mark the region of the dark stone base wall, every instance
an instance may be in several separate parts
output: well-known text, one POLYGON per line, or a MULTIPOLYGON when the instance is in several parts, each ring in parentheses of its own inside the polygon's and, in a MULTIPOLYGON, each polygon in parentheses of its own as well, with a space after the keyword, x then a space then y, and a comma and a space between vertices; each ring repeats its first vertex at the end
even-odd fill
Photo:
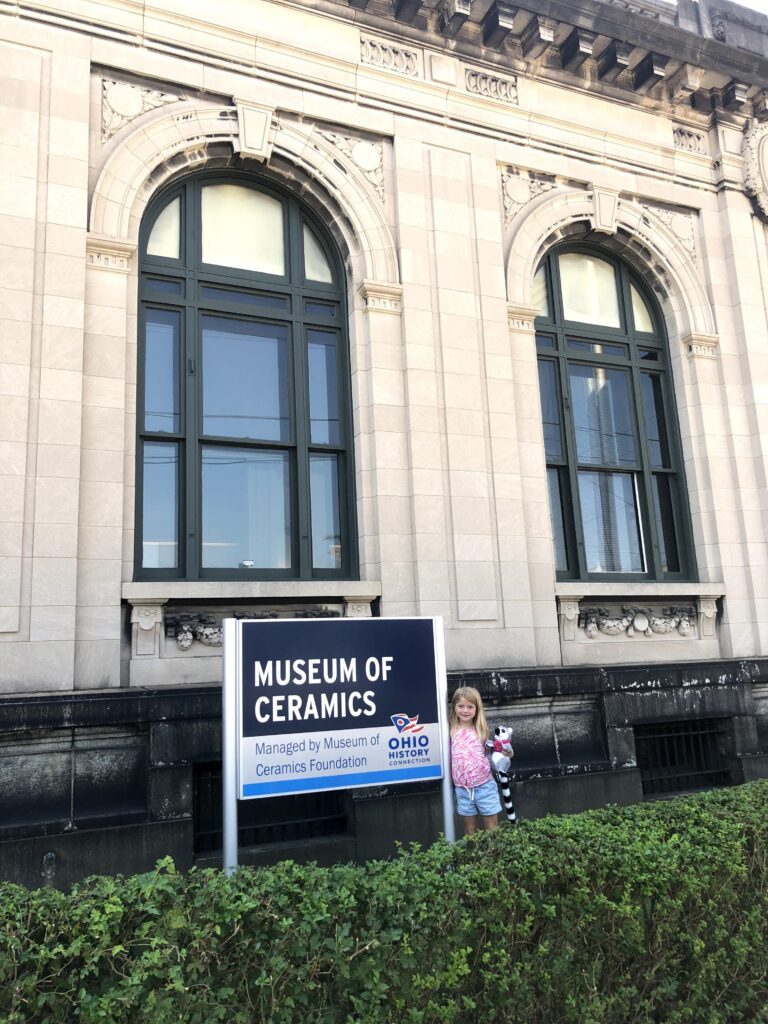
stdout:
MULTIPOLYGON (((135 873, 151 869, 159 858, 170 854, 180 868, 221 863, 215 848, 195 854, 200 809, 195 792, 196 769, 221 761, 221 697, 218 685, 158 690, 131 689, 0 698, 0 878, 32 886, 65 886, 92 873, 135 873)), ((513 670, 451 674, 448 689, 471 684, 482 692, 490 723, 513 725, 515 751, 513 787, 518 814, 523 818, 640 801, 644 795, 635 750, 635 725, 716 719, 722 756, 732 784, 768 776, 768 659, 677 665, 537 671, 513 670)), ((241 849, 241 863, 268 864, 287 857, 329 863, 389 856, 398 842, 431 842, 442 828, 439 784, 349 791, 341 801, 343 827, 319 838, 266 843, 241 849)))

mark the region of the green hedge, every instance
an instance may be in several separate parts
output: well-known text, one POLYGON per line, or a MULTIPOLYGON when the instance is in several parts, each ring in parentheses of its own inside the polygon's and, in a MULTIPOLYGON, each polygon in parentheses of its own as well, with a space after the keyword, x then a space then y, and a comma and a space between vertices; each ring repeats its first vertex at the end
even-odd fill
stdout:
POLYGON ((154 873, 130 878, 93 878, 66 894, 48 889, 31 892, 9 884, 0 886, 0 1019, 7 1024, 74 1021, 155 1024, 252 1024, 486 1024, 728 1024, 768 1022, 768 781, 659 804, 548 818, 449 845, 441 841, 427 851, 408 850, 392 861, 325 869, 286 862, 273 869, 241 870, 231 879, 214 870, 177 874, 171 862, 162 862, 154 873))

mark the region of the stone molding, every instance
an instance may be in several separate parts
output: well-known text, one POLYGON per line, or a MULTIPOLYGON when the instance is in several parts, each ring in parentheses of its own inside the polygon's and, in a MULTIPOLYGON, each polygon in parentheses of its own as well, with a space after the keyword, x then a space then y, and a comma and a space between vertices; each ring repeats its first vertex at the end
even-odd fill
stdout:
POLYGON ((104 237, 89 233, 86 240, 86 256, 87 266, 95 269, 127 274, 130 272, 130 261, 137 248, 136 244, 131 242, 126 243, 118 239, 104 237))
POLYGON ((612 235, 616 233, 619 196, 618 191, 593 186, 592 191, 594 202, 593 230, 597 232, 612 235))
MULTIPOLYGON (((706 289, 686 248, 657 213, 633 200, 619 197, 616 208, 616 232, 613 239, 623 253, 632 255, 637 263, 646 268, 657 292, 667 299, 667 315, 674 319, 678 336, 698 335, 711 336, 716 334, 714 313, 706 289)), ((507 272, 508 294, 512 303, 531 305, 533 277, 542 257, 551 246, 572 235, 580 225, 595 231, 595 201, 593 192, 557 186, 552 192, 529 204, 511 223, 511 236, 507 240, 510 254, 507 272)))
POLYGON ((391 283, 399 283, 398 258, 392 235, 383 210, 361 168, 312 123, 296 121, 274 114, 267 134, 266 125, 269 109, 256 104, 225 106, 190 100, 183 111, 162 110, 141 119, 110 155, 100 174, 93 193, 89 226, 92 233, 134 245, 137 241, 138 229, 146 205, 164 182, 184 168, 199 169, 214 157, 221 159, 222 152, 253 153, 273 166, 277 160, 301 171, 343 214, 336 218, 350 250, 359 261, 358 278, 391 283), (256 125, 247 121, 258 116, 263 120, 260 145, 254 152, 250 129, 256 125))
POLYGON ((682 346, 689 356, 696 358, 703 358, 712 359, 717 358, 719 347, 719 338, 717 334, 709 334, 693 333, 682 339, 682 346))
POLYGON ((746 193, 752 200, 758 213, 763 220, 768 222, 768 124, 752 120, 743 138, 742 151, 744 163, 744 188, 746 193))
POLYGON ((533 332, 535 328, 535 318, 540 315, 539 307, 508 304, 507 309, 509 329, 516 331, 533 332))
POLYGON ((402 311, 402 286, 368 280, 364 280, 358 290, 368 312, 374 311, 384 313, 400 315, 402 311))
POLYGON ((275 112, 274 108, 236 100, 237 123, 239 129, 237 151, 242 156, 261 161, 268 161, 271 155, 274 138, 272 130, 272 123, 275 112))

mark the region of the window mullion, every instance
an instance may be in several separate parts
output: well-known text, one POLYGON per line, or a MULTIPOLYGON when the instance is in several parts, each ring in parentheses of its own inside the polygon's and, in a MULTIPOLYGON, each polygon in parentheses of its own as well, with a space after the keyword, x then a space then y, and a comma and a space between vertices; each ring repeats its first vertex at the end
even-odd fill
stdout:
POLYGON ((571 393, 568 369, 569 363, 566 354, 566 337, 562 329, 558 329, 558 363, 559 381, 563 413, 563 435, 568 485, 573 513, 570 524, 565 523, 567 547, 571 547, 569 562, 573 562, 571 574, 580 579, 586 572, 586 560, 578 482, 578 464, 571 401, 571 393))
POLYGON ((635 411, 636 436, 639 447, 639 469, 636 471, 640 481, 639 507, 638 511, 642 521, 642 528, 647 539, 645 547, 646 571, 648 578, 658 579, 661 562, 656 520, 653 510, 653 487, 651 457, 647 439, 647 427, 641 389, 641 375, 633 364, 630 368, 635 411))

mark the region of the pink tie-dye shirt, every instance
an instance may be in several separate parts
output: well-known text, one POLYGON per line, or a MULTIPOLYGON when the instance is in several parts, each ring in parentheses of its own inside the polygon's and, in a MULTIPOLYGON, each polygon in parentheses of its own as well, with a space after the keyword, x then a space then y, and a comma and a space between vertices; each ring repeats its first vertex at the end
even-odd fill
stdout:
POLYGON ((489 764, 484 752, 484 745, 473 728, 458 728, 451 737, 451 755, 452 777, 454 785, 469 789, 473 789, 488 781, 492 777, 489 764))

